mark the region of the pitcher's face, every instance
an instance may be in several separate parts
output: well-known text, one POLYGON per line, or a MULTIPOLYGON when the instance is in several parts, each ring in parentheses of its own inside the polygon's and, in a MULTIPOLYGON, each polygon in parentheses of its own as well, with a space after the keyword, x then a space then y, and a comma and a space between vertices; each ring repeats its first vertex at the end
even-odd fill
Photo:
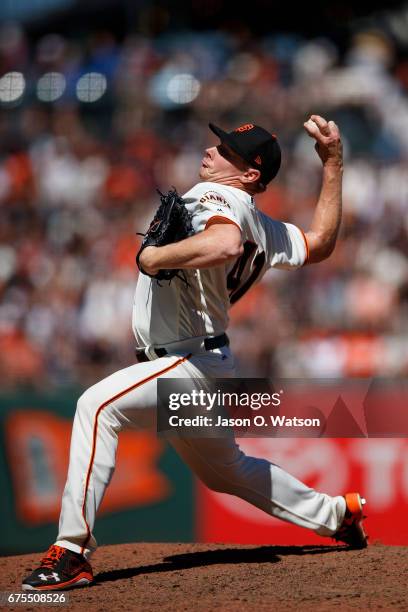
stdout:
POLYGON ((199 174, 200 178, 206 181, 215 182, 221 179, 237 179, 247 170, 248 164, 227 145, 222 143, 217 146, 207 148, 200 167, 199 174))

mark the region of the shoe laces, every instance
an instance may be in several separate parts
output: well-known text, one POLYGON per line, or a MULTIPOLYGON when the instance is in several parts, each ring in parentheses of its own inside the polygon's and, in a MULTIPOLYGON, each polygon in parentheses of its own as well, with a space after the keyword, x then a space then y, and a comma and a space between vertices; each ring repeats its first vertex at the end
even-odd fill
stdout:
POLYGON ((41 561, 40 566, 45 568, 54 569, 60 559, 65 552, 64 548, 54 545, 48 549, 46 554, 41 561))

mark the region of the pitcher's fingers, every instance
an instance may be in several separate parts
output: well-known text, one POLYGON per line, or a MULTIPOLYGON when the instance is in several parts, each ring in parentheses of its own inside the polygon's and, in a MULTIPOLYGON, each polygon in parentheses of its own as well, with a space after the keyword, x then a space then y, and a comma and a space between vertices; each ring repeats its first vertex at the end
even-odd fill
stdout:
POLYGON ((340 138, 340 133, 339 129, 337 125, 334 121, 329 121, 328 124, 331 133, 334 137, 339 138, 340 138))
POLYGON ((322 117, 318 115, 312 115, 311 118, 314 122, 319 128, 322 134, 326 136, 330 134, 330 129, 328 125, 328 122, 322 117))
POLYGON ((307 132, 309 136, 316 138, 320 133, 320 131, 318 127, 315 122, 310 119, 308 121, 304 123, 304 127, 307 132))

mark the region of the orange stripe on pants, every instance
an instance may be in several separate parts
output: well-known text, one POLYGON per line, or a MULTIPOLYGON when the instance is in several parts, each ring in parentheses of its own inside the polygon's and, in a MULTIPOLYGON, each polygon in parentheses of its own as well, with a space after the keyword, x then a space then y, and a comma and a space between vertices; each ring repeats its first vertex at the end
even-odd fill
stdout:
POLYGON ((178 360, 178 361, 154 374, 153 374, 122 391, 106 401, 99 407, 96 413, 93 431, 92 451, 85 483, 84 495, 84 499, 82 507, 82 514, 87 530, 87 536, 81 548, 81 553, 82 555, 91 536, 91 532, 86 517, 86 501, 90 478, 92 471, 96 448, 96 443, 98 427, 98 419, 101 412, 111 403, 146 383, 173 369, 191 357, 191 354, 188 355, 178 360))

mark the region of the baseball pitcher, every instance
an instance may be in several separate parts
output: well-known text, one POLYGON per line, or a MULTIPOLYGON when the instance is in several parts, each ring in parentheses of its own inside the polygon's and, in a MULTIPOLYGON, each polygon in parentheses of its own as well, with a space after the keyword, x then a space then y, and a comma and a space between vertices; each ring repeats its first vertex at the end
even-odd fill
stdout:
MULTIPOLYGON (((37 567, 22 583, 25 590, 55 590, 91 584, 93 576, 89 560, 97 545, 93 531, 97 511, 113 474, 119 433, 125 427, 143 427, 150 422, 156 406, 158 378, 226 378, 235 376, 234 358, 227 338, 228 310, 271 268, 292 270, 325 260, 334 250, 341 219, 342 148, 339 130, 335 123, 313 114, 303 127, 315 141, 315 147, 322 164, 322 185, 311 226, 305 233, 297 226, 272 219, 258 209, 255 200, 257 194, 265 190, 280 168, 281 150, 276 137, 261 127, 248 123, 228 133, 213 124, 209 126, 221 143, 206 150, 199 171, 201 181, 180 198, 175 190, 161 196, 161 204, 143 240, 136 260, 140 270, 133 306, 133 328, 137 345, 137 363, 115 373, 88 389, 79 399, 73 425, 67 482, 63 494, 58 536, 37 567)), ((273 516, 345 543, 350 547, 363 548, 368 544, 362 525, 364 501, 357 492, 331 497, 308 487, 278 466, 262 458, 247 456, 231 436, 224 438, 172 438, 171 442, 181 457, 208 487, 214 490, 238 496, 273 516)))

